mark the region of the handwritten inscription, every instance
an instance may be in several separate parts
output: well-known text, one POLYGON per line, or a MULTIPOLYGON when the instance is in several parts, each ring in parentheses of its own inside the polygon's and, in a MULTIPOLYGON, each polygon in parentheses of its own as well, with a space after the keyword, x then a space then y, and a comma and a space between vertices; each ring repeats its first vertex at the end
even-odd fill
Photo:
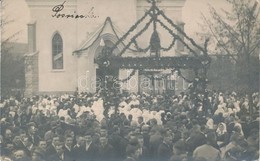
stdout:
POLYGON ((100 16, 95 15, 94 11, 94 7, 90 7, 92 8, 86 13, 88 14, 77 14, 75 10, 73 13, 74 14, 71 14, 63 13, 64 5, 66 1, 65 1, 61 4, 57 5, 52 8, 52 12, 54 12, 54 15, 53 13, 52 17, 57 18, 70 18, 77 19, 92 18, 97 18, 100 16))

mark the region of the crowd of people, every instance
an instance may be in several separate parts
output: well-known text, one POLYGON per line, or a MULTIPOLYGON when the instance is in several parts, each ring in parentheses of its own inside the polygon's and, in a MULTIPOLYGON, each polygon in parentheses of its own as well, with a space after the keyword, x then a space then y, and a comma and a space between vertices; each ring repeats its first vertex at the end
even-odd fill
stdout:
POLYGON ((249 110, 249 100, 247 95, 239 95, 234 92, 230 93, 214 92, 209 93, 208 98, 209 102, 206 109, 199 106, 194 103, 188 94, 182 93, 178 95, 150 95, 145 93, 137 94, 132 94, 126 93, 116 94, 116 97, 105 97, 101 94, 76 93, 72 95, 52 96, 35 96, 31 98, 18 98, 12 97, 3 99, 0 105, 1 117, 1 133, 0 137, 1 153, 1 160, 8 161, 125 161, 240 161, 251 161, 259 159, 259 110, 260 102, 258 93, 253 93, 253 106, 249 110))

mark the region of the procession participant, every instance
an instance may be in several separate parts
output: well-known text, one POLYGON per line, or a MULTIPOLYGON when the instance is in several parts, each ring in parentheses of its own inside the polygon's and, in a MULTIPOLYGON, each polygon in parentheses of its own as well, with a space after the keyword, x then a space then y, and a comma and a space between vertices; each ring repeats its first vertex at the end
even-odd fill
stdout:
POLYGON ((32 161, 47 161, 43 158, 45 158, 41 151, 37 149, 34 149, 32 152, 32 161))
POLYGON ((60 144, 61 139, 60 136, 59 137, 56 133, 52 138, 52 142, 51 143, 47 148, 46 155, 48 156, 52 155, 56 153, 56 146, 60 144))
POLYGON ((169 132, 165 131, 163 137, 163 141, 159 146, 158 150, 157 155, 158 160, 165 161, 169 161, 171 157, 173 154, 172 143, 173 139, 172 133, 167 133, 169 132))
POLYGON ((64 146, 62 142, 60 142, 56 144, 55 149, 56 153, 53 154, 49 156, 47 160, 50 161, 72 161, 72 157, 71 159, 65 152, 64 154, 64 146))
POLYGON ((229 135, 226 128, 226 124, 222 122, 220 123, 219 124, 216 130, 217 140, 219 147, 221 148, 225 146, 229 143, 229 135))
POLYGON ((158 126, 155 126, 151 128, 150 134, 149 147, 149 151, 151 158, 155 158, 157 155, 158 149, 163 140, 163 138, 160 131, 162 129, 158 126))
POLYGON ((29 122, 27 126, 28 128, 28 137, 30 142, 33 143, 34 147, 35 146, 39 143, 39 141, 41 138, 37 133, 38 130, 35 123, 34 122, 30 122, 30 124, 29 122))
POLYGON ((239 141, 243 139, 238 133, 233 133, 230 138, 230 141, 228 145, 227 143, 227 145, 223 147, 221 155, 221 159, 222 158, 224 159, 226 156, 227 152, 231 149, 235 147, 238 147, 239 145, 239 141))
POLYGON ((149 126, 148 125, 144 125, 143 127, 142 125, 141 133, 143 136, 144 146, 148 148, 150 147, 150 143, 149 145, 150 141, 150 136, 149 131, 150 133, 149 128, 149 126))
MULTIPOLYGON (((220 105, 224 112, 217 115, 213 115, 209 113, 206 117, 193 106, 189 97, 185 99, 178 100, 178 97, 171 97, 177 99, 176 104, 169 106, 164 102, 169 98, 165 95, 157 96, 143 96, 137 98, 140 103, 138 110, 134 105, 130 111, 125 110, 128 108, 121 108, 122 111, 115 113, 117 104, 111 99, 113 107, 106 106, 103 113, 104 117, 100 124, 97 114, 100 107, 97 103, 101 96, 82 93, 75 98, 71 95, 59 97, 47 96, 42 97, 35 96, 31 99, 24 99, 21 103, 23 107, 19 109, 16 103, 6 103, 1 111, 1 124, 3 134, 5 139, 5 130, 9 136, 9 130, 4 129, 11 129, 12 135, 12 142, 6 142, 4 150, 8 149, 8 154, 11 154, 13 150, 17 150, 24 139, 24 145, 33 145, 28 143, 29 137, 29 133, 24 136, 19 134, 20 129, 24 129, 28 122, 34 122, 37 126, 36 133, 41 134, 40 136, 45 138, 49 148, 52 143, 53 135, 75 135, 76 140, 72 149, 75 154, 73 159, 77 160, 80 158, 85 161, 87 151, 85 141, 78 141, 86 132, 94 134, 99 132, 103 136, 108 138, 108 141, 116 152, 115 160, 123 160, 126 156, 126 148, 129 141, 127 135, 133 135, 142 132, 144 145, 149 149, 148 154, 152 156, 158 153, 154 149, 159 147, 163 140, 161 133, 165 131, 161 129, 170 129, 174 133, 173 142, 173 147, 181 139, 188 142, 184 145, 190 152, 190 156, 194 152, 190 149, 201 145, 198 144, 203 142, 203 137, 208 131, 207 126, 207 120, 213 119, 214 125, 220 125, 216 131, 218 135, 218 140, 223 140, 222 136, 226 134, 225 130, 221 130, 221 122, 227 124, 227 131, 228 135, 233 134, 237 134, 243 137, 243 132, 248 145, 243 142, 237 144, 247 150, 242 151, 237 151, 231 147, 225 146, 220 149, 224 152, 226 147, 230 157, 236 157, 240 153, 242 158, 256 158, 259 147, 256 143, 259 138, 259 130, 251 131, 253 129, 259 129, 259 119, 257 115, 253 115, 252 121, 248 121, 248 109, 246 104, 247 100, 240 100, 241 103, 237 105, 242 107, 240 112, 231 111, 233 107, 231 100, 228 95, 223 97, 223 102, 215 102, 214 107, 220 105), (59 109, 65 105, 70 111, 69 115, 72 119, 67 119, 64 117, 60 117, 56 114, 50 114, 47 112, 52 104, 54 108, 59 109), (72 105, 80 102, 84 105, 89 106, 90 110, 84 111, 80 117, 75 119, 76 115, 72 105), (132 120, 138 121, 138 117, 142 117, 144 121, 139 120, 139 123, 132 123, 131 129, 127 124, 127 118, 130 113, 133 116, 132 120), (23 120, 25 120, 26 124, 21 125, 18 120, 19 118, 19 111, 26 111, 23 115, 23 120), (37 113, 30 112, 30 106, 41 109, 37 113), (137 126, 140 124, 147 123, 140 128, 137 126), (168 112, 168 106, 173 108, 169 108, 172 112, 171 114, 168 112), (25 106, 29 106, 27 110, 23 109, 25 106), (106 110, 110 112, 110 115, 107 115, 106 110), (81 145, 78 147, 77 141, 81 145), (146 100, 139 100, 141 98, 146 100), (227 104, 226 108, 223 106, 227 104), (241 126, 237 125, 239 122, 241 126), (102 123, 103 119, 105 123, 102 123), (101 129, 101 127, 107 130, 101 129)), ((100 142, 96 149, 101 153, 102 150, 100 142)), ((118 97, 126 97, 129 95, 118 95, 118 97)), ((33 147, 31 152, 40 147, 33 147)), ((212 94, 213 99, 214 101, 214 94, 212 94)), ((129 101, 132 101, 130 97, 129 101)), ((228 140, 226 143, 230 143, 228 140)), ((239 100, 238 96, 236 99, 239 100)))
POLYGON ((5 142, 5 143, 4 147, 1 143, 1 153, 0 151, 1 156, 5 156, 10 157, 12 156, 15 150, 15 148, 13 142, 5 142))
POLYGON ((6 142, 12 142, 13 138, 13 133, 11 129, 7 128, 5 131, 3 139, 3 144, 4 146, 6 142))
POLYGON ((65 154, 72 158, 73 156, 73 150, 72 152, 73 144, 73 137, 72 136, 67 134, 66 136, 65 134, 65 139, 64 152, 65 154))
POLYGON ((98 133, 94 133, 93 135, 89 134, 85 135, 86 143, 86 157, 88 161, 93 161, 97 158, 98 158, 99 151, 100 149, 100 135, 98 133))
POLYGON ((98 159, 96 160, 103 161, 112 161, 116 160, 116 159, 115 155, 116 157, 115 151, 112 145, 110 145, 110 142, 109 144, 108 139, 106 135, 101 135, 100 140, 100 145, 101 145, 99 150, 98 159))
POLYGON ((139 116, 138 119, 138 126, 140 129, 141 132, 143 126, 145 125, 144 120, 145 119, 141 116, 139 116))
POLYGON ((212 144, 214 144, 216 140, 216 136, 215 133, 211 132, 212 133, 208 133, 206 138, 207 140, 206 144, 204 144, 196 148, 193 152, 193 159, 196 160, 198 158, 203 158, 207 160, 208 161, 219 161, 221 159, 220 155, 220 151, 213 147, 212 144))
POLYGON ((126 159, 123 160, 125 161, 138 161, 138 159, 141 153, 141 149, 138 144, 138 142, 134 142, 132 143, 127 145, 126 150, 126 159))
POLYGON ((43 156, 47 157, 46 156, 47 148, 47 142, 44 140, 40 140, 37 147, 35 148, 43 154, 43 156))
POLYGON ((32 155, 31 154, 32 148, 33 150, 33 145, 29 140, 28 136, 27 136, 25 131, 24 130, 20 130, 20 139, 17 145, 17 149, 23 150, 24 153, 28 156, 32 155))
POLYGON ((133 94, 131 97, 131 100, 128 105, 129 106, 132 108, 133 107, 139 106, 140 105, 140 101, 138 100, 137 96, 133 94))
POLYGON ((23 150, 17 150, 14 152, 14 156, 13 161, 30 161, 31 160, 26 154, 23 150))
POLYGON ((72 158, 76 159, 78 161, 85 161, 86 155, 86 148, 85 137, 82 135, 78 134, 76 137, 76 141, 77 141, 76 145, 72 148, 73 157, 72 158))
POLYGON ((171 157, 170 161, 182 161, 186 159, 186 160, 188 159, 186 147, 185 142, 184 140, 178 140, 178 141, 174 143, 173 150, 173 155, 171 157))
POLYGON ((140 133, 135 133, 129 142, 129 143, 136 142, 136 140, 137 140, 140 147, 140 155, 138 161, 146 161, 151 159, 149 155, 148 146, 147 148, 144 144, 144 139, 142 134, 140 133))

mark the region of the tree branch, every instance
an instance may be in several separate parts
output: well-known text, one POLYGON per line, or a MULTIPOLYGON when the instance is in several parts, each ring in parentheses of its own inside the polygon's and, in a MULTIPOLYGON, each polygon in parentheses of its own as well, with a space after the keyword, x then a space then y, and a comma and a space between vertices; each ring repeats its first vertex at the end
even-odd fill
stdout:
POLYGON ((236 62, 237 62, 237 59, 233 56, 235 55, 231 54, 231 52, 227 49, 225 45, 220 42, 223 40, 219 40, 217 36, 213 30, 211 26, 212 26, 210 23, 202 13, 202 15, 204 20, 207 24, 211 33, 216 40, 218 44, 220 44, 221 47, 226 51, 228 55, 230 55, 232 59, 236 62))
POLYGON ((234 34, 238 33, 233 29, 233 27, 229 25, 221 18, 219 14, 218 15, 216 11, 212 6, 212 9, 217 21, 223 25, 224 25, 224 28, 228 31, 230 35, 236 39, 236 40, 242 44, 243 42, 234 34))

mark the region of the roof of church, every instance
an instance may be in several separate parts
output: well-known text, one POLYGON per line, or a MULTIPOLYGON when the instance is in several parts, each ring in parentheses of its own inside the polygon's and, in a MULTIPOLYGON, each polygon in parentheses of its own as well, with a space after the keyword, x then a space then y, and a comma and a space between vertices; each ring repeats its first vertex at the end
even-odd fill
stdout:
POLYGON ((100 26, 96 32, 95 32, 85 41, 84 42, 80 47, 73 52, 74 53, 78 53, 84 51, 88 49, 98 41, 99 41, 99 40, 103 33, 104 34, 107 32, 104 32, 105 28, 109 27, 108 28, 113 31, 112 32, 112 34, 117 38, 115 39, 119 40, 119 35, 122 35, 122 33, 119 29, 119 28, 115 26, 112 22, 111 18, 109 17, 107 17, 104 23, 100 26))

